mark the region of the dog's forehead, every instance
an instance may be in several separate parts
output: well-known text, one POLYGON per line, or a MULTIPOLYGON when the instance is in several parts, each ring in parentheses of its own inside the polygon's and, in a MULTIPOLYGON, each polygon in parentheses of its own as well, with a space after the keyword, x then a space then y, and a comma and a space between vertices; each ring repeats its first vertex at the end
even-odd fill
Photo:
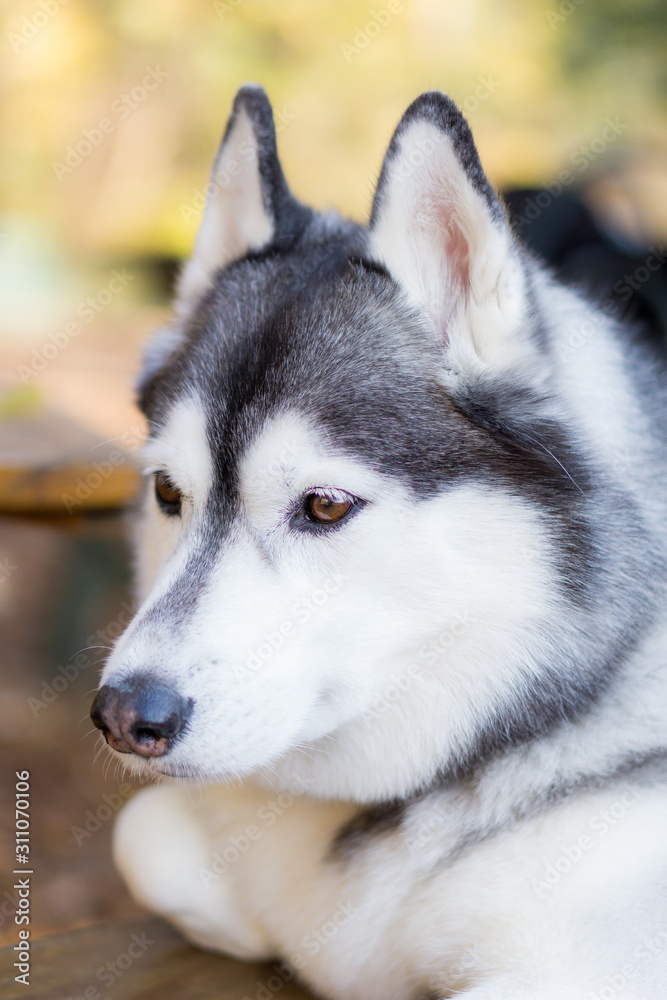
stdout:
POLYGON ((361 257, 328 257, 324 246, 321 260, 312 274, 309 263, 289 257, 245 262, 220 275, 217 285, 194 320, 189 351, 190 370, 195 380, 200 372, 208 380, 209 372, 201 367, 202 358, 217 360, 216 376, 221 388, 234 395, 244 388, 255 396, 266 395, 268 386, 282 393, 312 392, 324 380, 337 382, 353 376, 386 377, 387 388, 396 384, 398 375, 429 375, 438 359, 437 344, 426 335, 416 311, 410 309, 397 285, 384 269, 361 257))
POLYGON ((438 348, 389 276, 363 260, 346 258, 331 272, 331 261, 322 250, 325 266, 301 288, 301 269, 278 259, 247 260, 221 274, 214 288, 192 319, 186 342, 157 381, 157 391, 152 392, 154 423, 160 426, 179 399, 195 397, 205 418, 211 450, 222 478, 236 479, 239 458, 275 417, 287 412, 298 413, 328 439, 333 448, 380 463, 384 460, 401 461, 400 451, 407 451, 412 460, 428 445, 436 426, 441 426, 448 399, 437 378, 441 357, 438 348))
POLYGON ((239 486, 246 503, 261 507, 267 499, 273 504, 279 495, 291 496, 315 487, 345 488, 349 492, 364 496, 387 492, 389 485, 381 474, 359 458, 339 450, 324 427, 316 425, 312 418, 296 411, 286 411, 272 415, 258 432, 239 462, 239 486))
POLYGON ((151 422, 159 428, 178 400, 194 397, 203 420, 212 467, 211 479, 229 511, 237 505, 241 460, 277 416, 295 412, 328 443, 328 453, 353 457, 383 476, 392 476, 423 499, 462 479, 479 478, 487 473, 525 489, 531 478, 553 501, 553 470, 535 466, 528 455, 497 440, 451 397, 443 381, 443 347, 389 276, 339 242, 335 254, 322 245, 320 255, 282 254, 252 255, 222 272, 190 321, 185 342, 157 378, 151 394, 151 422))

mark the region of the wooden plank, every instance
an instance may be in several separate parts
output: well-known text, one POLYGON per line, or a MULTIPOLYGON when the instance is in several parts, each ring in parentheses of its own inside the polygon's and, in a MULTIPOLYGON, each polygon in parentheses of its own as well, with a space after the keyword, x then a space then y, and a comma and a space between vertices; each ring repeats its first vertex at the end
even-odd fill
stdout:
POLYGON ((133 457, 116 442, 105 442, 60 414, 44 411, 40 413, 0 415, 0 513, 46 513, 70 516, 90 510, 117 509, 126 505, 137 492, 140 480, 140 474, 133 457))
POLYGON ((17 971, 13 967, 16 954, 11 946, 0 949, 0 996, 5 1000, 148 1000, 169 1000, 180 997, 190 1000, 266 1000, 279 992, 280 1000, 309 1000, 309 994, 292 982, 289 973, 279 971, 287 967, 244 963, 194 948, 163 922, 151 919, 118 922, 40 938, 31 943, 30 985, 14 982, 17 971))

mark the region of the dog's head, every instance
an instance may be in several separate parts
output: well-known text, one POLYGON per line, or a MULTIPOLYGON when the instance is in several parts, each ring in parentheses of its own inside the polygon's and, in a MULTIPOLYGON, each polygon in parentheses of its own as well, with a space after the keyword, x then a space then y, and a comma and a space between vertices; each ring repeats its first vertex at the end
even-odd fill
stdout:
POLYGON ((310 210, 291 196, 278 161, 271 108, 261 88, 245 87, 238 94, 216 159, 195 252, 182 273, 172 326, 158 335, 147 357, 140 398, 150 426, 143 516, 137 530, 141 607, 105 667, 92 716, 114 750, 130 754, 147 771, 222 780, 260 771, 284 783, 299 775, 315 794, 372 799, 406 793, 440 773, 471 765, 500 746, 520 741, 578 710, 591 697, 618 633, 592 628, 595 543, 586 512, 592 488, 548 384, 550 365, 544 326, 532 306, 535 271, 517 245, 482 169, 467 124, 449 99, 438 93, 425 93, 407 108, 384 159, 368 227, 310 210), (584 666, 571 669, 585 645, 584 666))

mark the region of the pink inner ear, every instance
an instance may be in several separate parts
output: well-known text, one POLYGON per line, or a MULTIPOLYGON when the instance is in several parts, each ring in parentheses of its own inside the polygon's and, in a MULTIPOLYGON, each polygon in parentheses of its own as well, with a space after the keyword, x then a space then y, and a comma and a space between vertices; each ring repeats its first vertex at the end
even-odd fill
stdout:
POLYGON ((447 342, 449 324, 458 311, 470 288, 470 244, 451 198, 452 190, 439 190, 428 206, 420 214, 422 218, 422 235, 426 237, 426 246, 430 245, 435 264, 438 269, 440 280, 436 291, 432 290, 430 301, 430 312, 443 339, 447 342))
POLYGON ((459 221, 454 207, 449 200, 443 200, 436 209, 435 223, 442 234, 444 242, 444 252, 451 291, 455 295, 459 295, 468 291, 470 284, 470 250, 469 243, 459 221))

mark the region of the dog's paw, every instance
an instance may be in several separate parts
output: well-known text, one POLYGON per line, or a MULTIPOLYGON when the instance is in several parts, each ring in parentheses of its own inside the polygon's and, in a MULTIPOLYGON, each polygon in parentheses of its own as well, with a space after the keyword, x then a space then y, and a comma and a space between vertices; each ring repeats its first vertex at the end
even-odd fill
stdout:
POLYGON ((201 877, 210 862, 210 853, 202 824, 198 820, 188 789, 182 786, 160 785, 143 789, 121 811, 114 830, 114 861, 137 901, 169 920, 191 941, 201 947, 226 953, 242 959, 262 960, 274 956, 271 943, 260 926, 244 909, 240 894, 229 880, 221 878, 211 881, 201 877))

